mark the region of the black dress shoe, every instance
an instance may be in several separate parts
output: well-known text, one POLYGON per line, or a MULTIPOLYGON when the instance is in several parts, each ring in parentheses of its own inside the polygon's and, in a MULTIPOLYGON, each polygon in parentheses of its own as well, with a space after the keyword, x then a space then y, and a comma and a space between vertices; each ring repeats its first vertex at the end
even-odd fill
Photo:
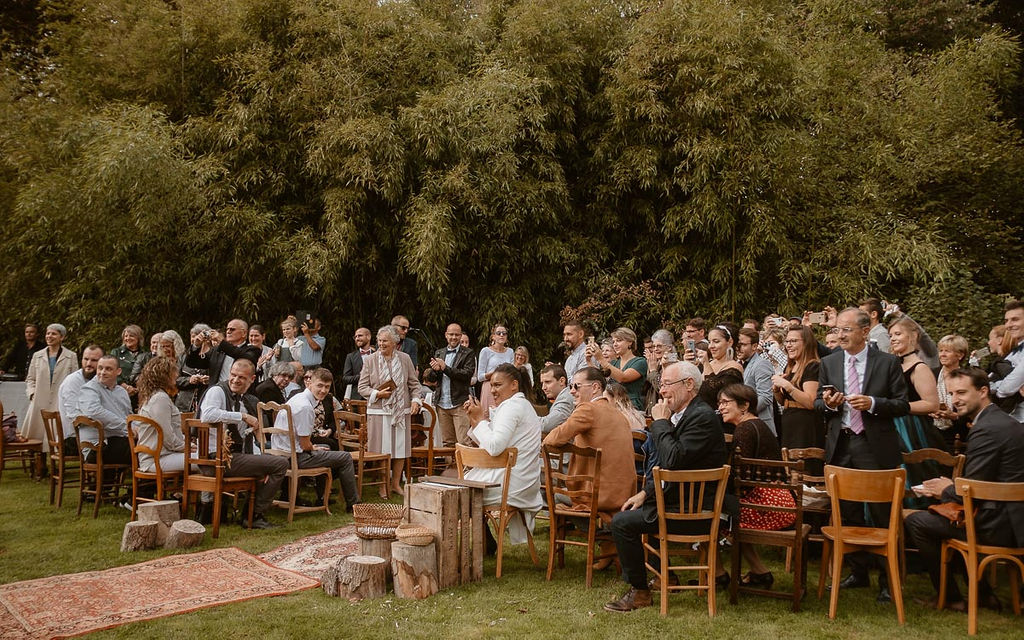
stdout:
POLYGON ((890 603, 892 600, 891 594, 888 586, 883 583, 880 587, 878 594, 876 598, 876 602, 881 603, 890 603))
POLYGON ((861 575, 854 573, 852 573, 839 582, 839 587, 843 589, 856 588, 865 588, 870 586, 870 581, 867 575, 861 575))
POLYGON ((262 514, 255 514, 252 524, 252 529, 258 529, 262 530, 274 528, 280 526, 269 522, 265 518, 262 514))
POLYGON ((984 608, 992 610, 998 613, 1002 611, 1002 605, 995 593, 990 592, 985 595, 979 595, 979 605, 984 608))
MULTIPOLYGON (((716 575, 715 582, 717 589, 727 589, 731 581, 730 573, 725 573, 717 576, 716 575)), ((691 579, 686 583, 690 586, 697 586, 700 582, 696 579, 691 579)))

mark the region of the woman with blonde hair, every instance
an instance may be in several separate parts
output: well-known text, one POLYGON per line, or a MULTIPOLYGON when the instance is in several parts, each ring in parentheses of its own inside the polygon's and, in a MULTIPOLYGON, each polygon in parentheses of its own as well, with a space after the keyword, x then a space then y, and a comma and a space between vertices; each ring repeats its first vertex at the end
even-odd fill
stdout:
POLYGON ((953 407, 952 398, 946 387, 947 376, 960 367, 968 356, 969 346, 967 341, 964 337, 954 334, 943 336, 938 343, 938 355, 940 366, 933 371, 937 381, 938 409, 930 415, 934 422, 935 427, 942 433, 946 443, 946 449, 952 453, 957 435, 966 440, 967 432, 967 420, 960 417, 953 407))
POLYGON ((609 382, 606 386, 603 395, 609 400, 610 404, 618 410, 626 419, 632 431, 646 431, 646 418, 642 412, 635 407, 629 394, 625 387, 621 384, 614 382, 609 382))
POLYGON ((477 380, 482 383, 480 402, 486 412, 496 405, 491 389, 490 379, 493 372, 500 364, 512 364, 514 360, 514 351, 508 347, 508 328, 502 324, 497 324, 492 327, 490 345, 481 349, 477 363, 477 380))
MULTIPOLYGON (((163 434, 162 448, 159 453, 159 462, 162 472, 184 470, 184 453, 185 441, 181 426, 181 418, 180 411, 173 401, 173 396, 177 395, 176 382, 179 371, 176 361, 169 357, 161 355, 150 359, 143 368, 138 378, 138 393, 140 405, 140 415, 150 418, 158 424, 163 434)), ((158 436, 149 424, 134 422, 132 427, 136 430, 138 444, 153 449, 157 447, 158 436)), ((153 456, 144 453, 139 455, 139 466, 141 471, 150 472, 155 470, 156 464, 153 456)))
POLYGON ((289 315, 280 325, 283 337, 277 341, 274 347, 274 354, 270 363, 302 361, 303 341, 298 338, 298 323, 296 317, 289 315))
POLYGON ((625 388, 634 407, 640 411, 644 410, 643 386, 648 370, 647 360, 642 356, 636 355, 637 343, 637 336, 630 328, 620 327, 611 332, 612 350, 616 356, 613 360, 608 358, 601 349, 587 347, 587 357, 595 357, 604 374, 625 388))

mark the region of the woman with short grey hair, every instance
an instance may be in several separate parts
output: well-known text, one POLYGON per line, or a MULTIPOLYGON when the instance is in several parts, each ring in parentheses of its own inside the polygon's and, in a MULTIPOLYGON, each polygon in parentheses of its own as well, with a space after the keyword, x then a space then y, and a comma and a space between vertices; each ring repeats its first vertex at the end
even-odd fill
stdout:
MULTIPOLYGON (((44 452, 48 450, 48 440, 40 410, 58 411, 58 389, 66 377, 80 368, 77 354, 62 345, 68 331, 64 325, 55 323, 47 326, 45 334, 46 348, 34 353, 28 368, 26 378, 26 393, 30 403, 24 427, 21 431, 29 439, 42 440, 44 452)), ((70 425, 62 425, 66 434, 73 433, 70 425)))

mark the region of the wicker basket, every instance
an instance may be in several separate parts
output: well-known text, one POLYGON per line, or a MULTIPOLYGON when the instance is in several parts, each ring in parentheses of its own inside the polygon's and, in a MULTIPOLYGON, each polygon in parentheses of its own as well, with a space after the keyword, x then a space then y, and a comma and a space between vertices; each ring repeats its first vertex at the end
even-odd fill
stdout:
POLYGON ((353 510, 356 533, 358 537, 366 539, 395 539, 395 532, 405 513, 405 509, 402 505, 387 503, 372 503, 370 504, 355 504, 353 510))
POLYGON ((430 544, 434 539, 434 532, 424 526, 405 523, 399 525, 396 531, 396 536, 398 540, 404 543, 416 546, 424 546, 430 544))

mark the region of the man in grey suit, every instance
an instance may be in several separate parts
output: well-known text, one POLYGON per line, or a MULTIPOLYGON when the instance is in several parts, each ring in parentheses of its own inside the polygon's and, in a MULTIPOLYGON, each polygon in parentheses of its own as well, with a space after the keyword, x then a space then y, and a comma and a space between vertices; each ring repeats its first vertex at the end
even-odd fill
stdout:
MULTIPOLYGON (((828 464, 864 470, 893 469, 899 467, 902 461, 900 445, 893 418, 910 413, 907 390, 900 362, 895 356, 867 346, 871 318, 861 309, 852 306, 841 312, 837 319, 841 349, 822 359, 819 377, 820 383, 815 408, 825 415, 828 430, 826 438, 826 460, 828 464)), ((869 583, 868 570, 877 558, 864 552, 849 555, 852 574, 838 583, 841 588, 867 587, 869 583)), ((863 503, 844 502, 842 508, 844 525, 866 525, 863 503)), ((889 521, 889 509, 885 504, 871 504, 869 509, 874 526, 881 526, 889 521)), ((879 601, 886 602, 891 599, 884 575, 880 579, 879 601)))
POLYGON ((547 415, 541 418, 542 433, 546 434, 566 421, 573 411, 575 406, 575 401, 568 387, 565 369, 561 365, 553 364, 544 367, 539 374, 543 391, 548 401, 552 403, 547 415))
POLYGON ((743 374, 744 384, 756 390, 758 399, 757 416, 768 425, 772 432, 778 435, 774 420, 774 397, 772 385, 772 378, 775 372, 773 366, 756 352, 759 342, 759 336, 756 330, 745 327, 739 330, 736 355, 738 360, 743 364, 744 370, 743 374))
MULTIPOLYGON (((946 377, 946 387, 952 398, 952 404, 959 416, 972 422, 963 477, 992 482, 1024 482, 1024 426, 992 403, 989 394, 989 381, 986 372, 977 368, 955 370, 946 377)), ((946 539, 966 540, 966 529, 954 526, 946 517, 926 511, 917 511, 906 517, 905 526, 909 542, 918 548, 936 590, 940 588, 940 553, 942 541, 946 539)), ((999 546, 1024 547, 1024 503, 980 502, 975 517, 979 543, 999 546)), ((922 494, 946 502, 962 502, 950 478, 942 477, 925 480, 922 494)), ((964 612, 966 607, 951 571, 947 573, 947 607, 964 612)), ((979 582, 979 601, 981 605, 998 610, 1002 606, 985 579, 979 582)))

